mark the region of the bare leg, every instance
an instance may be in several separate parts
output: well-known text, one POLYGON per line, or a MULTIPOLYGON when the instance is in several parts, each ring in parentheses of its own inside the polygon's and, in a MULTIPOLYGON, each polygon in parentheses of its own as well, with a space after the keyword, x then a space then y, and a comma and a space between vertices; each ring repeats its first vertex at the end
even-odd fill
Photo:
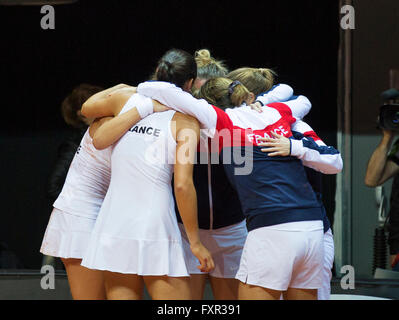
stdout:
POLYGON ((205 288, 206 280, 208 276, 207 274, 194 274, 190 276, 190 284, 192 300, 203 300, 205 288))
POLYGON ((189 277, 178 277, 174 278, 165 276, 161 277, 153 276, 155 277, 145 276, 144 281, 148 292, 153 300, 191 300, 190 279, 189 277))
POLYGON ((143 293, 144 285, 142 277, 137 275, 129 274, 123 274, 105 271, 104 273, 106 293, 109 300, 141 300, 143 297, 143 293))
POLYGON ((289 288, 285 294, 284 295, 284 300, 317 300, 318 289, 299 289, 289 288))
POLYGON ((63 264, 64 263, 72 296, 74 300, 105 300, 106 298, 104 282, 103 273, 102 271, 88 269, 82 266, 81 265, 81 259, 62 259, 63 264))
POLYGON ((220 278, 210 277, 210 281, 212 288, 213 293, 215 300, 237 300, 238 298, 238 288, 240 281, 236 279, 226 279, 220 278))
POLYGON ((238 299, 241 300, 280 300, 280 297, 282 292, 264 288, 256 286, 253 286, 240 282, 239 286, 238 295, 238 299))

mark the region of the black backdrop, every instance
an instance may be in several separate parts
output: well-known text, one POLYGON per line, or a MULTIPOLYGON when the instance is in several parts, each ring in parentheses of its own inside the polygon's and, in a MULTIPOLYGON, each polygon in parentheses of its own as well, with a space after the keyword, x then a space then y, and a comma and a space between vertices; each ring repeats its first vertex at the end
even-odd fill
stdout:
MULTIPOLYGON (((160 56, 167 50, 174 47, 192 52, 201 48, 208 48, 214 56, 225 60, 230 69, 243 66, 272 67, 279 75, 278 81, 290 84, 296 92, 307 95, 313 103, 313 109, 306 119, 327 143, 336 146, 337 115, 337 60, 339 40, 339 14, 338 1, 332 0, 319 1, 311 0, 247 1, 237 2, 220 0, 191 2, 187 1, 87 1, 81 0, 75 4, 55 6, 55 30, 42 30, 40 26, 40 6, 27 7, 23 6, 0 7, 0 61, 1 93, 0 104, 3 115, 0 127, 1 157, 0 168, 2 173, 0 196, 1 205, 0 236, 20 258, 26 268, 40 268, 41 257, 38 251, 51 209, 45 197, 47 179, 54 161, 57 146, 64 137, 66 128, 60 114, 60 103, 73 87, 82 82, 92 83, 106 87, 121 83, 136 84, 148 78, 160 56)), ((334 178, 325 178, 325 200, 330 217, 334 207, 334 178)))

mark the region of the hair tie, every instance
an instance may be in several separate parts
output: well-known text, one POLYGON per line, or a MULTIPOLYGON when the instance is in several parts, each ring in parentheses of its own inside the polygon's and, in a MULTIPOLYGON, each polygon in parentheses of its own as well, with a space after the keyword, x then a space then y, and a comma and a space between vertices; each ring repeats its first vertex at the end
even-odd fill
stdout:
POLYGON ((230 96, 233 94, 235 87, 241 84, 241 82, 237 80, 235 81, 234 81, 230 84, 228 89, 229 93, 229 97, 230 96))

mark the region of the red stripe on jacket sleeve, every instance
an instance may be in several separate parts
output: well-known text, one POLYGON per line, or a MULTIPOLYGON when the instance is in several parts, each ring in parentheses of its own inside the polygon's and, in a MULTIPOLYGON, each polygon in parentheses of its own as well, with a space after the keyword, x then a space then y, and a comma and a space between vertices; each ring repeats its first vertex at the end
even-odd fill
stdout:
POLYGON ((315 141, 321 141, 321 138, 313 131, 307 131, 309 132, 305 132, 302 134, 306 137, 309 137, 313 139, 315 141))

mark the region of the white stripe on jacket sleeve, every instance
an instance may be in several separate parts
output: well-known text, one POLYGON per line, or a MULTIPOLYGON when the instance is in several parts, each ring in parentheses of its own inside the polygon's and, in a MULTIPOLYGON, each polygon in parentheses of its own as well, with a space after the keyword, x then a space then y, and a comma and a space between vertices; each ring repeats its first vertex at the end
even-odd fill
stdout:
POLYGON ((317 136, 311 127, 303 121, 298 120, 292 127, 292 130, 295 136, 297 132, 298 134, 296 138, 302 138, 300 140, 291 139, 291 155, 296 157, 302 160, 303 165, 325 174, 336 174, 342 171, 343 167, 343 161, 340 152, 331 146, 327 146, 322 140, 316 140, 313 138, 317 136))

